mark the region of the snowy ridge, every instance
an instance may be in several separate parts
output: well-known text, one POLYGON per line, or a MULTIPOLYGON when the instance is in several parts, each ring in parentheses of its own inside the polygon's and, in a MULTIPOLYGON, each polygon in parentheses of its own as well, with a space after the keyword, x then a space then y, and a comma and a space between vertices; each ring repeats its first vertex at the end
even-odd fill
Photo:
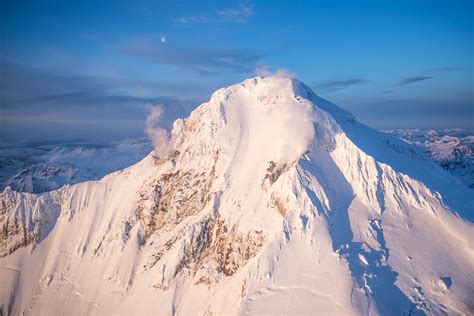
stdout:
POLYGON ((432 314, 470 314, 474 309, 470 295, 473 291, 473 224, 474 194, 459 181, 421 154, 418 149, 394 137, 377 132, 357 122, 351 114, 320 98, 298 80, 280 76, 252 78, 236 85, 218 90, 186 119, 177 120, 173 125, 172 149, 168 156, 157 159, 152 153, 134 166, 111 174, 98 181, 85 182, 40 195, 3 191, 1 200, 0 222, 2 226, 0 276, 5 285, 0 289, 0 301, 4 314, 35 313, 139 314, 144 313, 176 314, 257 313, 398 314, 418 312, 432 314))

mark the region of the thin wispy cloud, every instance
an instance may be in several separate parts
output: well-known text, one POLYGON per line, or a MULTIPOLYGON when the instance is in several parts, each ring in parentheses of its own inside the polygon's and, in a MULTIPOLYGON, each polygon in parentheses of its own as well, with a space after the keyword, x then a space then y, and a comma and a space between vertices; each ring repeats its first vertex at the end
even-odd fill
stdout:
POLYGON ((133 40, 119 47, 119 51, 136 57, 150 63, 163 64, 175 66, 188 71, 197 73, 201 75, 207 75, 220 74, 227 71, 246 73, 251 73, 263 57, 264 53, 245 49, 214 47, 203 47, 198 44, 188 43, 179 45, 166 43, 165 45, 146 38, 141 38, 133 40))
POLYGON ((291 79, 296 78, 296 75, 294 73, 287 69, 283 68, 276 69, 270 68, 264 65, 258 65, 254 70, 255 73, 259 76, 265 77, 270 76, 274 76, 282 78, 286 78, 291 79))
POLYGON ((401 78, 397 83, 393 85, 394 87, 407 85, 422 81, 428 80, 433 78, 437 76, 442 73, 460 70, 464 68, 461 67, 439 67, 435 68, 429 69, 421 73, 401 78))
POLYGON ((176 24, 183 25, 190 25, 201 24, 209 22, 209 18, 204 16, 188 16, 184 17, 181 17, 177 19, 176 19, 172 21, 176 24))
POLYGON ((2 107, 2 119, 8 121, 17 118, 27 119, 36 117, 39 115, 49 115, 51 119, 56 118, 58 122, 62 122, 67 119, 71 122, 93 118, 97 120, 110 121, 112 122, 130 119, 142 119, 144 106, 149 103, 156 103, 163 104, 167 109, 166 114, 163 118, 163 125, 170 126, 175 119, 189 113, 195 106, 204 100, 190 98, 162 97, 158 96, 149 98, 133 96, 105 94, 97 91, 82 91, 76 92, 57 94, 52 94, 35 98, 21 99, 11 103, 6 107, 2 107))
POLYGON ((255 13, 254 6, 246 3, 241 2, 238 6, 232 8, 228 8, 215 11, 207 15, 185 16, 180 17, 173 20, 173 24, 184 26, 189 26, 198 24, 213 23, 245 23, 249 21, 255 13))
POLYGON ((21 118, 25 120, 47 114, 52 119, 56 119, 60 122, 71 121, 80 121, 91 118, 114 122, 123 120, 143 118, 143 109, 146 103, 161 104, 167 109, 162 121, 170 125, 173 120, 189 113, 192 108, 204 100, 199 97, 182 96, 190 85, 153 82, 132 80, 124 78, 104 78, 61 73, 54 71, 32 68, 24 65, 13 63, 4 59, 0 59, 2 63, 2 76, 0 76, 0 108, 3 123, 13 122, 21 118), (155 90, 155 94, 150 94, 151 90, 155 90), (148 89, 147 93, 142 92, 148 89))
POLYGON ((421 81, 427 80, 432 78, 435 76, 421 75, 415 75, 413 76, 409 76, 401 79, 395 86, 402 86, 414 83, 421 81))
POLYGON ((332 91, 344 89, 348 88, 355 85, 360 85, 368 82, 368 80, 364 78, 348 78, 346 79, 331 80, 316 84, 313 86, 317 89, 315 90, 328 91, 332 91))
POLYGON ((0 77, 0 96, 2 96, 2 106, 7 106, 12 102, 25 99, 36 98, 53 94, 58 95, 68 93, 72 93, 85 91, 90 92, 100 92, 104 94, 111 94, 115 95, 120 94, 141 97, 147 97, 159 95, 190 95, 205 88, 197 84, 188 84, 169 81, 130 79, 130 78, 114 76, 90 76, 69 72, 63 72, 56 70, 49 70, 30 67, 4 58, 0 58, 2 73, 0 77))
POLYGON ((218 11, 218 15, 222 20, 226 21, 230 21, 239 23, 243 23, 247 22, 249 18, 251 18, 254 14, 254 8, 253 6, 248 4, 240 3, 238 7, 236 8, 227 9, 218 11))

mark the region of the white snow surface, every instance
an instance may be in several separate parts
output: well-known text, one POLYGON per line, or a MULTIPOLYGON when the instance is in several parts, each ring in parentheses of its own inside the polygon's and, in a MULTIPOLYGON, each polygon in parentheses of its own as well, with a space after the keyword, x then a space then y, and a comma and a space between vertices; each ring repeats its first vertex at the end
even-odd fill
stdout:
POLYGON ((179 314, 293 314, 368 315, 433 314, 468 315, 474 312, 473 229, 474 192, 426 157, 417 148, 394 137, 371 129, 356 121, 351 114, 320 98, 298 80, 280 76, 253 78, 215 92, 209 102, 202 104, 187 118, 175 121, 172 133, 172 152, 159 158, 152 153, 135 165, 108 175, 100 180, 80 183, 42 194, 21 193, 6 189, 1 194, 0 222, 2 229, 0 244, 0 309, 5 314, 92 314, 179 314))

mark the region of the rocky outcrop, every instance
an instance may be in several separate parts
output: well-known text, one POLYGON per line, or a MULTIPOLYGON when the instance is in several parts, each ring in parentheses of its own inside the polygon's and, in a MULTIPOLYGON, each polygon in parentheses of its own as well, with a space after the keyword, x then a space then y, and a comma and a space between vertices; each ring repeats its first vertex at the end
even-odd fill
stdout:
POLYGON ((140 199, 137 216, 144 224, 144 231, 143 243, 146 243, 150 236, 155 233, 172 230, 187 217, 197 214, 208 204, 212 197, 211 189, 215 176, 215 168, 218 158, 218 152, 216 152, 214 160, 209 169, 199 170, 186 170, 178 169, 171 172, 163 174, 146 188, 147 191, 140 193, 140 199))
POLYGON ((241 267, 246 264, 249 260, 255 256, 263 245, 264 241, 263 231, 250 231, 245 234, 239 231, 238 226, 234 225, 230 229, 225 222, 217 216, 207 218, 192 229, 190 241, 182 246, 180 253, 182 254, 180 262, 175 271, 175 275, 179 274, 185 269, 192 271, 194 275, 203 266, 210 263, 215 263, 217 272, 227 276, 231 276, 241 267))
POLYGON ((47 193, 40 196, 32 194, 23 194, 12 191, 8 186, 0 195, 0 257, 6 256, 19 248, 31 244, 35 245, 44 239, 53 227, 60 212, 59 202, 56 194, 47 193))

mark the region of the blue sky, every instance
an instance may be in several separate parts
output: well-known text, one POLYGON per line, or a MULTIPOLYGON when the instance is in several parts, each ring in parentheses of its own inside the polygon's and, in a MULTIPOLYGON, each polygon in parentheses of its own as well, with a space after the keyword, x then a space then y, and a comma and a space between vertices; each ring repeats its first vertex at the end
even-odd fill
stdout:
POLYGON ((2 138, 27 137, 53 137, 114 138, 142 136, 145 117, 144 104, 161 104, 165 110, 165 124, 188 113, 219 87, 235 83, 255 75, 255 68, 287 69, 312 88, 319 95, 354 113, 360 121, 379 129, 408 128, 474 127, 473 76, 473 5, 470 1, 188 1, 23 1, 3 0, 0 9, 1 44, 0 49, 0 132, 2 138))

